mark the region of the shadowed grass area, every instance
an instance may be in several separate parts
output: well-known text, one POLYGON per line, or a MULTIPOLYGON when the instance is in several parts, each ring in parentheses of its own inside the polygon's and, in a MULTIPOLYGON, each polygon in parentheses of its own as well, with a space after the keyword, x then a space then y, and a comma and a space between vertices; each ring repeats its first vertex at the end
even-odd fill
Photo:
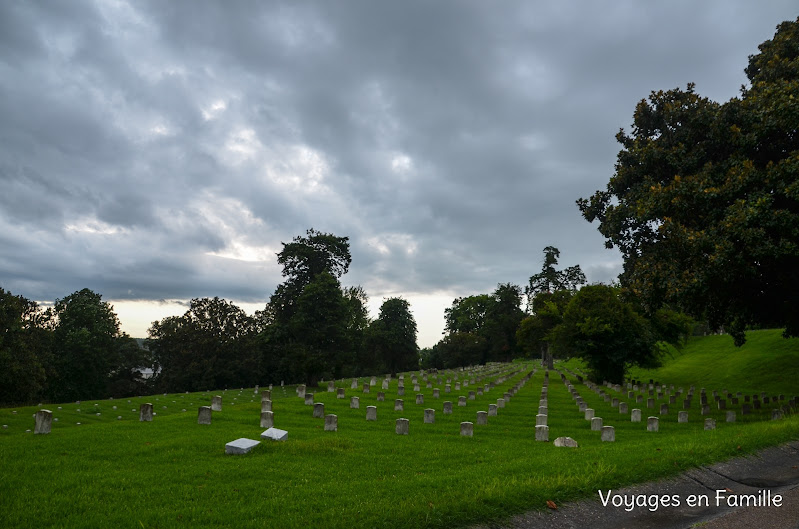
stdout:
POLYGON ((670 384, 721 389, 725 388, 746 393, 765 391, 769 393, 782 393, 788 395, 799 395, 799 338, 782 339, 782 330, 761 330, 747 332, 747 342, 740 348, 735 347, 729 335, 715 335, 691 338, 683 349, 665 357, 663 367, 654 370, 632 369, 629 376, 643 380, 656 379, 670 384))
POLYGON ((571 381, 606 424, 616 426, 616 443, 601 443, 599 432, 591 431, 557 372, 550 373, 548 405, 550 437, 569 436, 581 443, 578 449, 555 448, 552 443, 534 442, 534 428, 544 376, 540 368, 487 426, 475 426, 474 438, 460 437, 460 421, 476 421, 476 412, 487 408, 534 367, 516 364, 524 370, 463 407, 457 406, 457 397, 477 388, 473 385, 444 394, 438 400, 423 385, 424 405, 416 405, 412 385, 406 381, 403 412, 393 410, 398 387, 393 380, 384 402, 377 402, 379 384, 366 394, 342 381, 348 397, 342 400, 323 390, 315 390, 315 402, 325 402, 325 412, 338 415, 338 432, 323 432, 323 419, 312 419, 312 407, 296 396, 294 387, 273 389, 274 426, 289 431, 287 443, 263 442, 248 456, 225 456, 224 444, 239 437, 258 438, 260 402, 251 389, 224 392, 223 412, 214 412, 212 425, 197 425, 197 406, 209 404, 214 393, 167 395, 127 399, 47 406, 59 419, 48 436, 24 433, 33 427, 33 407, 0 410, 0 422, 10 427, 0 431, 0 527, 308 527, 451 527, 498 519, 532 508, 545 508, 547 499, 559 503, 595 495, 597 491, 674 474, 682 470, 796 438, 799 433, 799 420, 764 421, 765 416, 733 424, 719 423, 718 430, 705 432, 699 419, 677 425, 676 414, 662 417, 660 433, 648 433, 645 422, 636 424, 586 387, 571 381), (152 401, 157 415, 152 423, 138 422, 138 405, 152 401), (410 436, 395 435, 395 419, 410 418, 410 436), (366 422, 366 405, 377 405, 378 421, 366 422), (436 409, 435 424, 423 424, 423 409, 436 409), (444 400, 453 401, 453 414, 442 414, 444 400), (350 409, 350 396, 360 396, 360 409, 350 409))

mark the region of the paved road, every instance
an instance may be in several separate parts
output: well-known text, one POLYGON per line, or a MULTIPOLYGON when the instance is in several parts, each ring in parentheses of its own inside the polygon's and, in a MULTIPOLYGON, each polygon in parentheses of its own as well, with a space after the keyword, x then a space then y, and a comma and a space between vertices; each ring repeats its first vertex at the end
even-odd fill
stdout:
POLYGON ((596 498, 573 503, 556 510, 536 511, 517 516, 500 525, 481 525, 473 529, 682 529, 686 528, 719 529, 754 528, 783 529, 799 529, 799 441, 767 449, 754 456, 740 458, 691 470, 674 479, 647 483, 612 492, 628 499, 640 496, 678 496, 680 506, 664 506, 660 501, 658 508, 652 512, 648 507, 636 507, 629 510, 623 506, 603 505, 598 494, 596 498), (688 507, 687 500, 691 495, 708 497, 707 505, 688 507), (746 503, 748 497, 758 499, 765 506, 731 507, 728 502, 746 503), (782 496, 781 506, 776 506, 776 495, 782 496))

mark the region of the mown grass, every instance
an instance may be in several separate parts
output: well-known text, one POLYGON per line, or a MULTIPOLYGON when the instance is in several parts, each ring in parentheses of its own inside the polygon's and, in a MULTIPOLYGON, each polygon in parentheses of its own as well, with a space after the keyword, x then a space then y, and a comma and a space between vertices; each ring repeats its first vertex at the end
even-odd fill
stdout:
POLYGON ((684 348, 664 357, 664 366, 655 370, 631 369, 630 375, 635 378, 646 380, 657 378, 671 384, 721 389, 726 388, 744 393, 765 392, 799 395, 799 338, 782 339, 782 330, 761 330, 747 332, 747 342, 740 348, 734 347, 732 337, 725 335, 715 335, 691 338, 684 348))
MULTIPOLYGON (((325 413, 338 414, 338 432, 323 432, 323 420, 312 418, 312 408, 295 396, 294 387, 273 390, 274 425, 290 432, 287 443, 264 442, 247 456, 225 456, 223 444, 239 437, 258 438, 260 403, 251 390, 225 392, 223 411, 214 413, 211 426, 197 425, 197 406, 209 404, 214 392, 88 402, 47 406, 59 419, 50 435, 32 435, 34 407, 0 410, 0 423, 10 427, 0 431, 0 527, 309 527, 452 527, 498 519, 533 508, 545 508, 547 499, 560 503, 584 497, 596 497, 597 491, 674 474, 682 470, 793 439, 799 435, 799 420, 793 416, 781 421, 767 421, 766 413, 727 425, 719 414, 716 431, 705 431, 695 409, 688 424, 677 424, 676 413, 661 417, 660 433, 647 433, 645 423, 633 423, 586 387, 572 382, 606 424, 616 426, 616 443, 603 443, 582 416, 557 373, 551 372, 548 397, 550 437, 570 436, 581 444, 573 451, 534 441, 534 428, 543 379, 540 369, 487 426, 476 426, 473 439, 459 436, 460 421, 471 421, 535 366, 521 366, 527 369, 461 408, 456 399, 475 387, 454 391, 435 400, 423 384, 424 405, 417 405, 407 376, 404 412, 395 412, 396 380, 386 392, 386 402, 376 401, 381 381, 367 394, 351 389, 348 381, 337 384, 347 388, 347 399, 335 399, 335 394, 317 390, 314 400, 325 403, 325 413), (152 423, 138 422, 138 404, 152 401, 158 414, 152 423), (410 418, 410 436, 397 436, 393 428, 397 417, 410 418), (423 408, 436 408, 436 424, 423 424, 423 408), (378 422, 365 422, 366 405, 378 406, 378 422), (442 415, 443 401, 453 400, 453 415, 442 415), (349 396, 360 396, 360 409, 349 409, 349 396)), ((765 381, 753 384, 771 392, 765 381)), ((666 384, 672 381, 656 373, 666 384)))

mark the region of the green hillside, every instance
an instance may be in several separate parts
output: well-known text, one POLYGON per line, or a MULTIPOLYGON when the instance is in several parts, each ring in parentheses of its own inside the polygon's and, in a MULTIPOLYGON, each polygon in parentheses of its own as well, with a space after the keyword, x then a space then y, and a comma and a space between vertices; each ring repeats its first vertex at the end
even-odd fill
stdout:
POLYGON ((738 391, 745 393, 765 391, 771 394, 799 395, 799 338, 784 339, 781 330, 773 329, 747 332, 747 342, 740 348, 734 346, 732 338, 727 335, 715 335, 691 338, 683 349, 665 357, 663 366, 658 369, 647 370, 635 368, 631 370, 629 376, 643 380, 654 379, 664 383, 687 387, 694 385, 698 388, 738 391))

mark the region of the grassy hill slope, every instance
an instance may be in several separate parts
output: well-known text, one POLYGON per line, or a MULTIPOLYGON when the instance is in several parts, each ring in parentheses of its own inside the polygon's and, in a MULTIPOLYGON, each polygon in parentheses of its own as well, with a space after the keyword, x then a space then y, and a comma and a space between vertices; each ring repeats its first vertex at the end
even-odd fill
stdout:
POLYGON ((740 348, 734 346, 732 337, 725 335, 716 335, 701 337, 693 337, 683 349, 664 359, 664 365, 658 369, 647 370, 636 368, 631 370, 629 376, 643 380, 654 379, 663 383, 687 387, 693 385, 710 389, 726 389, 748 393, 764 391, 773 394, 799 395, 799 338, 784 339, 781 330, 762 330, 747 332, 747 342, 740 348))

